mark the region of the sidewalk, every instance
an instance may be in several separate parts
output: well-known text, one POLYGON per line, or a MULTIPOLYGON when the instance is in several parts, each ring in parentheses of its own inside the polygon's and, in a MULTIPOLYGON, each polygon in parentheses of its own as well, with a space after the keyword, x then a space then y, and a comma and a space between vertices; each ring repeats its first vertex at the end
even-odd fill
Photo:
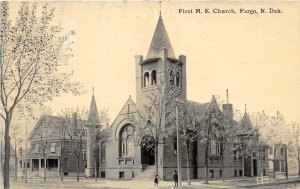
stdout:
MULTIPOLYGON (((45 188, 49 189, 66 188, 70 188, 75 189, 75 188, 98 189, 170 189, 174 186, 174 182, 170 181, 160 181, 159 187, 155 187, 152 179, 138 180, 117 180, 99 179, 97 183, 91 178, 81 178, 79 183, 77 182, 75 177, 65 177, 63 184, 61 183, 59 178, 46 179, 48 180, 45 184, 43 179, 29 179, 27 184, 24 183, 24 180, 16 180, 18 181, 11 180, 13 188, 20 189, 18 188, 34 189, 45 188)), ((300 188, 300 181, 299 177, 289 178, 288 180, 284 179, 280 180, 272 180, 271 178, 271 183, 262 185, 256 185, 256 178, 250 178, 246 177, 245 179, 240 178, 238 179, 228 179, 223 182, 220 180, 209 180, 208 184, 204 184, 204 179, 191 180, 191 185, 187 185, 187 181, 183 181, 182 186, 183 189, 202 189, 235 188, 274 188, 275 185, 282 185, 297 184, 300 188)))

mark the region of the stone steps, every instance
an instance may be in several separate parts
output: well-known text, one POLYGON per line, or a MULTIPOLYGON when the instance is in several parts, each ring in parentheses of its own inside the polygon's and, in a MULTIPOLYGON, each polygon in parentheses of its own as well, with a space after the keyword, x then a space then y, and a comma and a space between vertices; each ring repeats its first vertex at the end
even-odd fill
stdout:
POLYGON ((143 173, 141 173, 134 178, 134 180, 147 180, 154 179, 155 173, 155 166, 148 166, 141 172, 143 173))

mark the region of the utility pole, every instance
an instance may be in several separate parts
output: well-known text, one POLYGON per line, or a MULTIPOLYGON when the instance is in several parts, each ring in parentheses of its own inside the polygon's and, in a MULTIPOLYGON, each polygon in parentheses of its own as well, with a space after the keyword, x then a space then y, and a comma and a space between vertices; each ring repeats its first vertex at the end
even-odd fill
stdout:
POLYGON ((27 157, 27 139, 28 141, 27 136, 27 122, 26 124, 26 133, 25 148, 26 148, 25 153, 25 183, 27 183, 27 160, 28 162, 27 157))
POLYGON ((184 104, 184 102, 182 100, 178 99, 174 99, 172 100, 176 102, 176 107, 175 111, 176 117, 176 123, 177 139, 177 163, 178 179, 178 188, 181 189, 182 189, 181 171, 181 147, 180 149, 181 145, 180 134, 179 117, 179 104, 184 104))

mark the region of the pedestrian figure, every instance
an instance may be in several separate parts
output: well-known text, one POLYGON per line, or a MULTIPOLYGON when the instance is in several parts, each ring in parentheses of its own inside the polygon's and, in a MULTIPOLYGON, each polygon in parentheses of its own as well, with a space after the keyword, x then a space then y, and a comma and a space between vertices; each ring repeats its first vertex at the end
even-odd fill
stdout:
POLYGON ((154 186, 157 186, 158 188, 159 180, 159 176, 157 175, 155 175, 154 182, 154 186))
POLYGON ((177 171, 174 171, 173 179, 175 183, 175 186, 178 186, 178 176, 177 171))

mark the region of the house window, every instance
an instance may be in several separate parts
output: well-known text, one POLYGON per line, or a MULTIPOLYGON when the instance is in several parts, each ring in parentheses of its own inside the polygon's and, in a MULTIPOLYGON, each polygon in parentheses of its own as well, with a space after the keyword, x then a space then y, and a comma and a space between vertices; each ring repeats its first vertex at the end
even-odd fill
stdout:
POLYGON ((35 146, 34 152, 37 153, 39 152, 39 146, 41 145, 37 144, 35 146))
POLYGON ((157 79, 156 70, 153 70, 151 73, 151 85, 156 85, 157 83, 157 79))
POLYGON ((57 152, 56 151, 56 143, 52 143, 50 148, 50 152, 53 153, 57 152))
POLYGON ((237 170, 234 170, 234 177, 237 177, 237 170))
POLYGON ((82 160, 85 161, 87 160, 87 157, 86 150, 82 150, 82 160))
POLYGON ((267 170, 263 169, 263 176, 266 176, 266 171, 267 170))
POLYGON ((239 171, 239 176, 242 176, 242 172, 244 171, 240 170, 239 171))
POLYGON ((102 142, 101 145, 101 162, 105 162, 106 160, 105 155, 106 157, 105 150, 105 142, 102 142))
POLYGON ((119 172, 119 178, 122 179, 124 178, 124 172, 119 172))
POLYGON ((269 155, 272 155, 273 153, 273 147, 270 147, 269 150, 269 155))
POLYGON ((222 177, 222 170, 219 170, 219 176, 222 177))
POLYGON ((283 155, 284 155, 284 148, 281 148, 280 150, 280 154, 283 155))
POLYGON ((210 178, 214 178, 214 170, 210 170, 210 178))
POLYGON ((82 137, 86 137, 87 136, 87 132, 86 131, 82 131, 82 137))
POLYGON ((106 177, 105 172, 101 172, 100 174, 101 178, 105 178, 106 177))
POLYGON ((149 72, 145 72, 144 75, 144 87, 148 87, 149 85, 149 72))
POLYGON ((134 154, 134 129, 133 125, 129 124, 125 124, 121 130, 120 135, 120 157, 131 156, 135 155, 134 154))

